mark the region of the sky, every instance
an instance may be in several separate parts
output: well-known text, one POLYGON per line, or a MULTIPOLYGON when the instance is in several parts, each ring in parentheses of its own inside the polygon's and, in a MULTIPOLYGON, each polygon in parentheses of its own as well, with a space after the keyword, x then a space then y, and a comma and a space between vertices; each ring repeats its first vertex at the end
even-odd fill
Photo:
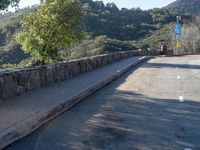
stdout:
MULTIPOLYGON (((170 3, 176 0, 103 0, 105 3, 109 2, 113 2, 120 8, 124 7, 127 8, 139 7, 144 10, 150 9, 152 8, 156 8, 154 7, 159 8, 165 6, 170 3)), ((38 4, 40 0, 21 0, 20 4, 19 5, 20 9, 21 8, 29 6, 36 4, 38 4)))

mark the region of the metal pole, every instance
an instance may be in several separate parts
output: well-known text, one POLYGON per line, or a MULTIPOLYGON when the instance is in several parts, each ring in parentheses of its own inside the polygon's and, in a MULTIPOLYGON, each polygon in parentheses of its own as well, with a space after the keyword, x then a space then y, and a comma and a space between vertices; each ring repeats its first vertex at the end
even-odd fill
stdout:
POLYGON ((179 24, 179 16, 177 16, 177 24, 179 24))
POLYGON ((179 24, 180 19, 181 21, 181 16, 177 16, 177 24, 179 24))
MULTIPOLYGON (((179 45, 178 45, 180 41, 180 36, 178 35, 176 35, 176 48, 177 56, 179 54, 180 50, 179 45)), ((181 24, 180 23, 179 21, 181 20, 181 16, 177 16, 177 25, 181 24)))
POLYGON ((196 44, 194 36, 193 37, 193 53, 196 54, 196 44))

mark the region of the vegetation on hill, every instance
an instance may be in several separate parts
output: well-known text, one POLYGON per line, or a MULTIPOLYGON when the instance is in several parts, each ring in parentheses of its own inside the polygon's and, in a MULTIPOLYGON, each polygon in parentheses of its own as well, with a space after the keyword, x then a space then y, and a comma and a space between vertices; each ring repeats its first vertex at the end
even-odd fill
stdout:
POLYGON ((19 43, 18 45, 15 39, 15 35, 16 31, 20 29, 21 27, 20 21, 23 15, 24 15, 28 12, 33 10, 35 8, 33 7, 24 9, 20 10, 16 11, 18 12, 12 13, 10 12, 3 15, 2 13, 0 16, 0 65, 6 64, 9 63, 13 64, 16 63, 16 64, 20 62, 22 60, 28 57, 30 55, 24 54, 24 53, 20 47, 19 43))
POLYGON ((156 30, 158 30, 157 25, 157 24, 161 24, 162 25, 170 22, 175 21, 175 15, 170 13, 168 10, 164 9, 153 9, 148 11, 144 11, 139 8, 134 8, 130 9, 122 8, 120 11, 114 3, 107 3, 105 6, 102 1, 82 0, 81 0, 83 7, 85 11, 85 31, 90 33, 94 36, 106 35, 110 38, 121 40, 139 40, 147 36, 152 32, 156 30))
POLYGON ((145 48, 149 47, 154 49, 156 50, 160 50, 162 44, 164 43, 168 43, 168 45, 169 49, 173 49, 173 40, 172 42, 173 32, 174 25, 173 23, 169 23, 169 24, 164 25, 158 30, 157 30, 151 34, 151 35, 144 38, 139 41, 137 41, 133 42, 134 45, 134 42, 137 47, 145 48))
POLYGON ((0 10, 4 10, 8 8, 8 6, 13 6, 13 7, 17 6, 20 0, 1 0, 0 3, 0 10))
POLYGON ((75 58, 86 57, 101 54, 105 53, 109 53, 121 51, 128 51, 137 49, 131 42, 127 41, 122 41, 114 39, 108 38, 108 37, 104 35, 105 36, 101 35, 103 36, 98 36, 94 38, 90 36, 86 37, 83 41, 69 50, 71 51, 66 51, 69 53, 63 52, 62 55, 63 57, 72 59, 75 58))
MULTIPOLYGON (((81 32, 85 32, 86 34, 85 38, 80 43, 69 46, 70 45, 66 45, 61 48, 59 48, 59 52, 57 54, 59 58, 66 59, 76 58, 112 52, 123 50, 129 50, 134 49, 145 48, 149 47, 153 49, 159 50, 161 45, 166 42, 172 45, 171 42, 172 32, 174 24, 173 24, 176 20, 176 13, 170 11, 169 7, 162 9, 153 9, 146 11, 144 11, 138 8, 127 9, 125 8, 120 9, 113 3, 109 3, 105 4, 101 1, 85 0, 80 0, 82 9, 83 17, 83 27, 81 32)), ((0 14, 0 60, 0 65, 7 64, 7 63, 14 64, 20 64, 20 66, 24 66, 26 64, 31 64, 36 61, 32 58, 32 55, 26 54, 22 51, 21 46, 16 42, 15 38, 16 32, 22 30, 21 25, 21 19, 29 12, 33 12, 37 9, 37 5, 33 7, 19 10, 15 13, 0 14)), ((191 16, 185 15, 181 18, 188 20, 191 16)))
POLYGON ((167 9, 171 11, 172 12, 174 12, 180 14, 188 14, 199 15, 200 13, 200 1, 198 0, 178 0, 174 2, 165 7, 167 9))

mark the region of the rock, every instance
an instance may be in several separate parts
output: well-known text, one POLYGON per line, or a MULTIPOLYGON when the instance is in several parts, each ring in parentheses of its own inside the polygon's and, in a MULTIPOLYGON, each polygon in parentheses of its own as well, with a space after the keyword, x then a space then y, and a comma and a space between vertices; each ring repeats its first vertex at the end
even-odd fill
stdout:
POLYGON ((69 69, 72 76, 76 75, 80 73, 81 73, 80 62, 80 60, 74 60, 72 61, 71 61, 67 64, 69 64, 69 69))
POLYGON ((82 73, 85 72, 91 71, 93 68, 92 62, 91 59, 87 58, 86 59, 82 59, 80 62, 80 68, 82 73))
POLYGON ((54 63, 43 66, 40 66, 32 68, 22 68, 8 69, 0 72, 0 99, 6 99, 14 97, 18 95, 21 95, 25 93, 29 90, 33 90, 39 88, 47 86, 48 84, 57 82, 72 77, 81 73, 90 71, 103 66, 132 56, 137 56, 141 55, 146 54, 146 52, 130 51, 126 52, 120 52, 109 54, 100 55, 96 56, 79 59, 74 60, 54 63))
POLYGON ((60 71, 60 80, 62 80, 66 79, 65 69, 64 64, 65 63, 61 63, 59 67, 60 71))
POLYGON ((47 66, 46 72, 47 82, 48 83, 54 83, 54 66, 48 65, 50 66, 47 66))
POLYGON ((30 73, 25 71, 17 73, 17 79, 18 85, 23 86, 23 87, 26 86, 30 79, 30 73))
POLYGON ((0 77, 0 100, 3 100, 4 96, 4 81, 3 77, 0 77))
POLYGON ((3 90, 4 92, 3 97, 6 99, 12 98, 17 96, 17 86, 18 88, 17 83, 16 76, 14 74, 10 74, 12 75, 4 76, 4 88, 3 86, 4 90, 3 90))
POLYGON ((31 70, 30 77, 30 86, 32 90, 35 89, 37 89, 41 87, 41 82, 40 77, 39 70, 33 70, 32 72, 31 70))
POLYGON ((45 87, 47 84, 47 78, 46 71, 47 67, 45 66, 41 66, 39 67, 38 67, 40 79, 41 85, 41 87, 45 87))
POLYGON ((26 88, 22 86, 18 86, 17 91, 17 95, 19 96, 24 94, 25 92, 26 94, 27 89, 26 88))

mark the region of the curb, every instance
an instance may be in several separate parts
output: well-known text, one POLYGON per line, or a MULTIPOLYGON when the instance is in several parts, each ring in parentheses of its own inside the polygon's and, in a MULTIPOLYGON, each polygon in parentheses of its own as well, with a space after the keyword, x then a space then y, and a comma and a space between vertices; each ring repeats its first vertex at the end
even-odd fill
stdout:
POLYGON ((145 57, 140 58, 136 63, 127 65, 127 66, 119 70, 118 71, 102 80, 95 83, 88 88, 81 91, 75 95, 72 96, 61 103, 60 104, 56 104, 53 106, 43 111, 36 113, 29 118, 28 118, 17 124, 7 129, 0 133, 0 149, 4 148, 10 144, 26 136, 43 125, 49 121, 53 119, 72 107, 73 106, 81 101, 85 98, 94 93, 105 86, 113 81, 129 70, 136 67, 152 58, 153 57, 149 57, 143 56, 145 57))

